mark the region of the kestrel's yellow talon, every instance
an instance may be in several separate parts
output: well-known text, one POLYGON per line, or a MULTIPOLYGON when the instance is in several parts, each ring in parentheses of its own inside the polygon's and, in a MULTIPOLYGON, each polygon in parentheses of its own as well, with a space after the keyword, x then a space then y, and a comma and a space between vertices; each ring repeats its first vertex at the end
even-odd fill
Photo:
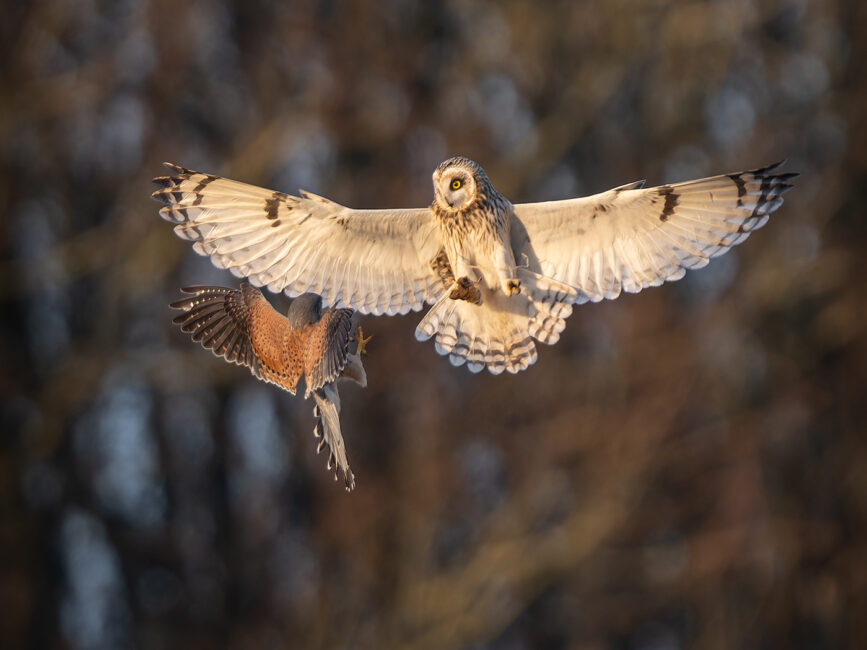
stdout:
POLYGON ((360 356, 367 354, 366 349, 365 349, 368 342, 371 340, 372 336, 365 338, 363 335, 363 331, 360 325, 357 330, 356 336, 351 339, 357 342, 357 354, 360 356))

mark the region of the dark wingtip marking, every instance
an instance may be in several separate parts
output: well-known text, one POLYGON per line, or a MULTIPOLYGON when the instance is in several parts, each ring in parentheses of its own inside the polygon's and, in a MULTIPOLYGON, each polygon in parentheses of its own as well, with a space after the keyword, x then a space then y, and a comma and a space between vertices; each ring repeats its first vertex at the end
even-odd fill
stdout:
POLYGON ((644 188, 647 180, 641 180, 625 184, 612 189, 615 195, 619 195, 621 192, 629 190, 635 190, 644 188))
POLYGON ((196 196, 192 206, 199 206, 203 198, 202 190, 210 183, 217 181, 218 177, 208 174, 206 174, 204 179, 199 182, 193 189, 192 191, 196 196))
POLYGON ((659 188, 659 195, 665 197, 665 203, 662 212, 659 217, 661 221, 665 222, 674 214, 674 210, 678 203, 679 199, 679 195, 675 192, 671 186, 663 186, 659 188))
POLYGON ((766 176, 762 178, 762 182, 760 188, 760 197, 751 215, 751 219, 757 217, 760 213, 761 208, 769 201, 769 193, 772 188, 773 181, 773 177, 766 176))
POLYGON ((762 175, 770 173, 774 171, 784 165, 788 161, 785 159, 771 164, 765 167, 753 170, 747 172, 757 175, 762 175))
POLYGON ((746 196, 746 191, 745 182, 740 174, 732 174, 728 176, 736 185, 738 190, 738 206, 742 205, 741 197, 746 196))
POLYGON ((189 173, 190 171, 178 165, 168 162, 162 162, 163 166, 179 174, 189 173))
POLYGON ((267 218, 273 220, 277 219, 277 215, 279 207, 280 193, 278 192, 274 192, 271 197, 265 200, 265 209, 267 218))

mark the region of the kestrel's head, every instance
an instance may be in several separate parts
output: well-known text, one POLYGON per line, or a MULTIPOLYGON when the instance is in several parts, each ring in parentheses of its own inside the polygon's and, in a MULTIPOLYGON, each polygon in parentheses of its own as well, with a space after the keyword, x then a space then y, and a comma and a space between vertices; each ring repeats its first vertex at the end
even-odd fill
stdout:
POLYGON ((287 315, 290 327, 294 329, 302 329, 308 325, 318 322, 321 317, 321 310, 322 298, 318 294, 310 293, 306 293, 299 296, 292 301, 289 307, 287 315))
POLYGON ((433 173, 433 181, 435 196, 435 203, 445 210, 460 210, 466 208, 484 192, 485 187, 491 185, 482 167, 475 162, 463 156, 456 156, 441 163, 433 173))

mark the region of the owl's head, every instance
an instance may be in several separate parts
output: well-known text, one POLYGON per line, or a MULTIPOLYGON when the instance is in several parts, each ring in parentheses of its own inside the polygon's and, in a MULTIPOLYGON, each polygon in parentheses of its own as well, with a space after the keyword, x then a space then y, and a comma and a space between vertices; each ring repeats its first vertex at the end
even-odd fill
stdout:
POLYGON ((435 196, 435 203, 441 208, 447 210, 461 210, 469 206, 479 196, 479 192, 488 181, 484 171, 477 163, 463 156, 456 156, 441 163, 433 173, 433 181, 435 196))
POLYGON ((290 327, 294 329, 302 329, 308 325, 318 322, 321 317, 321 309, 322 299, 319 295, 312 293, 305 293, 295 298, 290 304, 287 315, 290 327))

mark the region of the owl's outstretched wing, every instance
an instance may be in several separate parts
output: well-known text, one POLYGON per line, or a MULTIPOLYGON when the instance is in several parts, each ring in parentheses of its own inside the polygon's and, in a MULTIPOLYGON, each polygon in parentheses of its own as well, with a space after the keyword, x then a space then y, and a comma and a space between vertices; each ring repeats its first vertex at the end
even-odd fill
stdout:
POLYGON ((775 173, 782 162, 765 168, 645 189, 643 181, 622 186, 597 195, 567 200, 515 205, 511 229, 511 241, 518 264, 527 263, 530 269, 580 289, 576 303, 618 298, 622 290, 632 293, 683 277, 686 269, 705 267, 710 258, 724 254, 731 247, 744 241, 752 231, 764 225, 769 215, 783 203, 782 194, 792 187, 788 182, 798 173, 775 173))
POLYGON ((166 205, 159 210, 162 217, 175 224, 177 236, 194 242, 195 252, 210 257, 215 265, 276 292, 283 291, 293 297, 308 291, 322 295, 324 305, 351 307, 364 313, 391 314, 421 310, 425 303, 434 303, 444 292, 443 284, 431 265, 441 247, 439 229, 429 209, 354 210, 307 192, 298 197, 166 164, 175 174, 153 179, 163 187, 152 195, 166 205))

